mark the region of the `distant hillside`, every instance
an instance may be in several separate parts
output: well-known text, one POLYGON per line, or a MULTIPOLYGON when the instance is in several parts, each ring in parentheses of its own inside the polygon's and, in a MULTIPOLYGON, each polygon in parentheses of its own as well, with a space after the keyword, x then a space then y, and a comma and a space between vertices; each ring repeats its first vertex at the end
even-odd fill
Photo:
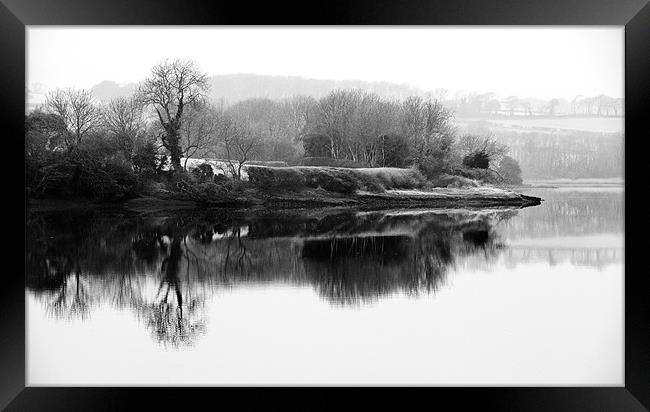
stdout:
POLYGON ((300 95, 308 95, 318 98, 326 95, 331 91, 337 89, 350 89, 355 88, 370 91, 387 98, 404 98, 411 95, 424 95, 426 91, 406 85, 386 82, 369 82, 357 80, 322 80, 291 76, 274 76, 243 74, 211 76, 210 81, 211 89, 210 94, 213 99, 224 99, 229 102, 233 102, 253 97, 265 97, 273 99, 280 99, 300 95))
POLYGON ((124 85, 120 85, 113 81, 107 80, 96 85, 91 88, 91 92, 95 98, 101 101, 109 101, 117 97, 124 97, 132 95, 135 90, 136 84, 134 83, 128 83, 124 85))
MULTIPOLYGON (((317 98, 325 95, 335 89, 341 88, 345 89, 356 88, 374 92, 382 96, 392 98, 402 98, 412 95, 425 95, 425 91, 406 85, 384 82, 368 82, 357 80, 327 80, 311 79, 293 76, 277 76, 246 74, 232 74, 230 75, 216 75, 209 78, 210 89, 209 94, 210 98, 217 101, 222 99, 232 103, 254 97, 266 97, 272 99, 280 99, 297 95, 309 95, 317 98)), ((108 101, 116 97, 130 95, 135 87, 135 83, 120 85, 113 81, 107 80, 92 87, 91 91, 98 100, 108 101)))

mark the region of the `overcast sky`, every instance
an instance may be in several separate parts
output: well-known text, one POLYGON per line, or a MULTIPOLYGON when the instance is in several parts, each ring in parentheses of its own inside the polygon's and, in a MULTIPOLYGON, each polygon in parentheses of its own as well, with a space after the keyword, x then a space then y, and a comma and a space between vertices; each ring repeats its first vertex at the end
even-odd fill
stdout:
POLYGON ((145 78, 154 64, 166 58, 192 58, 208 75, 240 73, 299 76, 320 79, 352 79, 404 83, 427 90, 446 88, 452 95, 457 91, 495 92, 503 96, 513 95, 546 98, 604 94, 623 98, 624 74, 624 27, 352 27, 297 27, 260 28, 246 27, 123 27, 81 26, 73 27, 35 26, 27 28, 27 85, 42 84, 48 89, 63 87, 89 88, 103 80, 113 80, 119 83, 135 82, 145 78))

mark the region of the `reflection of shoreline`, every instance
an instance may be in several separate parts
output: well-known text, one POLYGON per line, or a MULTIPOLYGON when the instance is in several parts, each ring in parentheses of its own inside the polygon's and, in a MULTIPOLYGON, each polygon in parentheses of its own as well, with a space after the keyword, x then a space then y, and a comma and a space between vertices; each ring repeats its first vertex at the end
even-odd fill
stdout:
POLYGON ((533 190, 532 195, 541 196, 546 200, 542 207, 525 209, 520 212, 517 218, 508 221, 499 232, 507 239, 538 238, 567 238, 607 234, 618 234, 623 232, 623 191, 599 191, 569 192, 556 189, 533 190))
POLYGON ((503 246, 493 224, 513 216, 514 211, 495 211, 488 213, 404 213, 388 214, 380 212, 351 213, 347 212, 313 216, 255 216, 237 220, 218 214, 180 214, 168 218, 114 217, 90 211, 85 213, 45 214, 32 217, 28 226, 27 287, 39 295, 52 315, 59 318, 79 318, 107 301, 116 308, 132 310, 158 342, 175 346, 189 344, 204 331, 205 322, 201 315, 202 301, 216 290, 233 285, 277 282, 314 288, 323 299, 334 305, 355 305, 374 302, 383 297, 398 294, 414 296, 436 292, 445 282, 448 270, 459 261, 476 254, 487 260, 496 258, 503 246))

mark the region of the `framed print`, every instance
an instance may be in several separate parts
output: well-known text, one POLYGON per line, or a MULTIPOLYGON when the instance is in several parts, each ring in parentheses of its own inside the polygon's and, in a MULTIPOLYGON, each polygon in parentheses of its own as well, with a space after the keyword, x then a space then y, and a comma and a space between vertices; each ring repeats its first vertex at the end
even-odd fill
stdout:
MULTIPOLYGON (((129 407, 185 407, 196 399, 230 399, 248 407, 251 401, 301 408, 306 404, 287 401, 285 388, 298 388, 311 399, 334 402, 337 387, 401 388, 400 404, 430 395, 459 407, 501 410, 647 410, 650 404, 650 359, 646 276, 632 264, 643 253, 629 235, 642 226, 626 187, 641 187, 645 151, 639 144, 647 132, 649 7, 645 1, 606 2, 415 2, 405 5, 329 2, 309 11, 298 5, 188 4, 1 0, 2 76, 9 156, 25 174, 4 176, 23 196, 24 278, 7 268, 2 311, 2 406, 10 410, 111 410, 129 407)), ((368 401, 386 402, 385 396, 361 394, 368 401)))

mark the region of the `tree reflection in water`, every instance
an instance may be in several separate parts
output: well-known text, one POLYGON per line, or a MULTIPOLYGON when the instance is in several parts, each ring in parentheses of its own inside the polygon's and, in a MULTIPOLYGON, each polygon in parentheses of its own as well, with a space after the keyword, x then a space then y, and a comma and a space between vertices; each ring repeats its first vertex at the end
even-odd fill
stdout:
POLYGON ((393 294, 417 295, 436 292, 444 283, 447 272, 459 258, 482 254, 486 260, 495 259, 503 245, 493 225, 517 213, 507 210, 448 212, 433 211, 389 212, 358 212, 347 210, 278 212, 274 214, 248 215, 222 211, 143 216, 127 212, 91 211, 80 212, 33 213, 28 221, 27 288, 40 296, 54 316, 65 319, 86 317, 93 307, 103 304, 132 311, 151 332, 155 340, 165 345, 178 346, 190 345, 207 330, 203 307, 210 294, 225 286, 248 283, 277 282, 312 286, 328 302, 338 305, 360 305, 393 294))
MULTIPOLYGON (((81 270, 77 264, 72 271, 70 262, 68 261, 60 268, 70 275, 63 277, 62 284, 55 293, 48 305, 49 312, 56 317, 65 318, 74 318, 79 317, 83 319, 87 317, 92 303, 92 297, 89 293, 85 278, 81 274, 81 270)), ((48 271, 49 269, 59 270, 47 260, 48 271)))
MULTIPOLYGON (((182 250, 180 236, 172 239, 168 248, 169 252, 162 262, 160 272, 160 282, 152 302, 143 302, 135 307, 139 316, 151 330, 154 337, 158 342, 174 346, 189 345, 193 342, 195 337, 205 332, 205 323, 200 314, 201 302, 190 295, 188 301, 183 299, 183 288, 179 274, 181 260, 184 255, 182 250)), ((186 293, 191 294, 188 283, 186 293)))

